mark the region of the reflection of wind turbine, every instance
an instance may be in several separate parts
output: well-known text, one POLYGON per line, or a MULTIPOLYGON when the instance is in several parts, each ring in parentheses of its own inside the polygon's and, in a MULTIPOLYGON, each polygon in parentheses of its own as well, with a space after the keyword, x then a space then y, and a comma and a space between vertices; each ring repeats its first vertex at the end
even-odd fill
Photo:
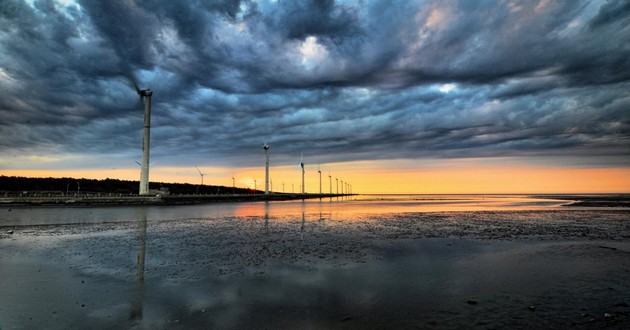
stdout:
POLYGON ((138 227, 139 235, 139 244, 137 253, 136 276, 136 283, 135 288, 133 291, 130 316, 130 321, 139 322, 143 319, 143 306, 145 293, 144 282, 146 248, 147 215, 145 208, 141 208, 139 212, 139 229, 138 227))
POLYGON ((265 232, 268 233, 269 214, 269 201, 266 200, 264 206, 264 210, 265 228, 265 232))
POLYGON ((302 182, 301 189, 302 194, 306 193, 305 192, 304 178, 305 172, 303 158, 303 151, 302 149, 300 160, 300 164, 302 171, 302 182))
POLYGON ((265 194, 269 194, 269 185, 270 181, 269 176, 269 150, 270 148, 268 144, 266 142, 263 146, 263 148, 265 152, 266 163, 265 168, 265 194))
POLYGON ((321 196, 322 192, 322 188, 321 173, 320 166, 318 163, 318 167, 319 181, 319 193, 321 196))
POLYGON ((151 97, 153 92, 149 89, 141 90, 136 86, 135 87, 137 92, 141 100, 144 99, 144 121, 143 132, 142 155, 141 174, 139 192, 140 195, 145 195, 149 194, 149 159, 150 137, 151 106, 151 97))
POLYGON ((302 219, 300 231, 301 240, 303 241, 304 239, 305 218, 305 203, 303 199, 301 208, 302 212, 302 219))

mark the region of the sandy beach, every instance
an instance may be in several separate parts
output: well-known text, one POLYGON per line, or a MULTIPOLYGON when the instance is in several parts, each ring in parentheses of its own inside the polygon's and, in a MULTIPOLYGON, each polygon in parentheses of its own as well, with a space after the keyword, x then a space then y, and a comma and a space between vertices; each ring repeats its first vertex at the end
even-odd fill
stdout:
POLYGON ((4 227, 0 237, 0 329, 103 329, 107 328, 174 329, 208 328, 215 329, 453 329, 470 327, 484 329, 529 328, 595 328, 622 329, 630 327, 630 214, 625 210, 582 210, 447 212, 355 215, 347 219, 307 212, 300 215, 223 217, 216 219, 197 218, 181 220, 148 221, 141 210, 135 222, 4 227))

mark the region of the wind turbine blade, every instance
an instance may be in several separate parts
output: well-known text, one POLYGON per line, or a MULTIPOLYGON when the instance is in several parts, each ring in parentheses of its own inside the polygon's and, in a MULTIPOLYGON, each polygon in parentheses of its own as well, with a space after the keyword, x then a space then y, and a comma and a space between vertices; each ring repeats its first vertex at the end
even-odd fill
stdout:
POLYGON ((137 161, 133 161, 138 165, 141 166, 141 163, 137 161))
POLYGON ((200 175, 204 175, 202 173, 196 165, 195 167, 199 173, 200 175))
POLYGON ((120 73, 125 84, 134 89, 138 94, 140 93, 140 89, 137 83, 136 84, 136 79, 132 72, 120 72, 120 73))

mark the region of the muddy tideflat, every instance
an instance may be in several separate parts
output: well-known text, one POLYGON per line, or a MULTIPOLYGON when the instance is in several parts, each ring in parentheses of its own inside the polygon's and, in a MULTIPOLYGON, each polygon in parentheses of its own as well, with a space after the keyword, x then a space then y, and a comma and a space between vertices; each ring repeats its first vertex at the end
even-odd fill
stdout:
POLYGON ((0 241, 0 325, 1 329, 143 328, 283 329, 448 328, 474 327, 489 328, 591 328, 596 327, 627 328, 630 321, 630 214, 623 210, 578 210, 570 209, 491 211, 378 213, 328 212, 308 204, 299 212, 260 212, 253 210, 226 215, 173 218, 173 214, 160 215, 141 207, 133 220, 116 222, 5 226, 0 241))

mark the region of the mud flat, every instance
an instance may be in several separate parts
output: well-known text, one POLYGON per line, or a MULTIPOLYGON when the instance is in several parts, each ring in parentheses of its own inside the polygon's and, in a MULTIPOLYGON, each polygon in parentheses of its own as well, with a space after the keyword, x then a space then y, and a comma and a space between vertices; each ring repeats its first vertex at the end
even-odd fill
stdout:
POLYGON ((570 210, 369 214, 335 218, 315 213, 283 216, 204 218, 147 222, 140 213, 137 221, 118 223, 1 227, 0 252, 0 329, 156 328, 193 329, 373 329, 392 328, 447 329, 470 328, 525 328, 630 329, 630 212, 621 210, 570 210))
POLYGON ((630 207, 630 195, 626 194, 602 194, 600 195, 550 195, 534 196, 536 197, 557 199, 570 201, 564 206, 571 207, 623 207, 627 208, 630 207))

